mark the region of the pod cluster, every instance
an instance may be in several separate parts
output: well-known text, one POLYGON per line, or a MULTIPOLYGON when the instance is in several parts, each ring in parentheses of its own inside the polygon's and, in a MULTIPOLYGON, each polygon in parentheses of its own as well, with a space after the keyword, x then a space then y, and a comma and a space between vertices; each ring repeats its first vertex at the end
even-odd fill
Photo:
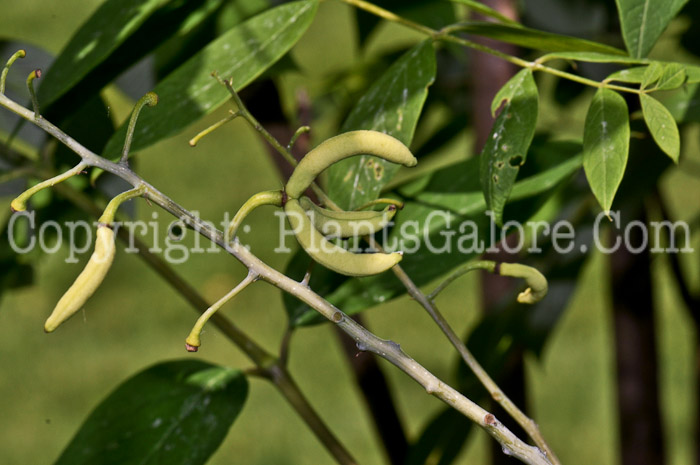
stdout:
POLYGON ((368 211, 333 211, 319 207, 302 195, 310 186, 318 175, 332 164, 349 157, 364 154, 371 155, 409 167, 416 166, 417 160, 403 143, 391 136, 376 131, 360 130, 345 133, 326 140, 308 153, 297 166, 286 184, 282 203, 288 220, 300 245, 315 261, 336 272, 350 276, 365 276, 377 274, 390 269, 402 259, 402 253, 353 253, 331 242, 329 238, 359 237, 371 234, 384 228, 391 220, 396 212, 396 206, 390 205, 382 212, 368 211))

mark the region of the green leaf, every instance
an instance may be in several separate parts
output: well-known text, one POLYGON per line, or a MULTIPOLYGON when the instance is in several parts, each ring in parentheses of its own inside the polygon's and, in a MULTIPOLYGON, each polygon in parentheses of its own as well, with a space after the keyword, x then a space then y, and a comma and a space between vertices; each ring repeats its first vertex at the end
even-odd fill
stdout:
POLYGON ((609 212, 616 192, 622 179, 628 159, 630 133, 627 106, 623 98, 618 93, 601 87, 596 93, 589 108, 584 126, 583 155, 583 164, 585 173, 592 191, 605 212, 609 212))
POLYGON ((645 94, 640 94, 640 99, 644 118, 652 136, 659 147, 677 164, 680 152, 680 137, 678 128, 673 117, 670 112, 663 104, 652 97, 645 94))
POLYGON ((700 82, 700 66, 694 65, 685 65, 686 74, 687 78, 686 84, 691 84, 700 82))
MULTIPOLYGON (((177 133, 203 116, 213 111, 230 98, 228 91, 210 76, 216 70, 222 78, 232 77, 234 87, 238 90, 250 83, 284 55, 299 39, 311 23, 317 7, 317 0, 306 0, 284 4, 269 10, 235 27, 211 43, 160 82, 153 90, 159 97, 159 105, 144 110, 139 117, 132 144, 132 151, 140 150, 162 139, 177 133)), ((121 152, 128 125, 126 121, 109 141, 103 155, 108 158, 117 158, 121 152)))
POLYGON ((673 63, 653 62, 647 66, 642 77, 641 88, 649 91, 664 90, 670 90, 680 87, 686 83, 687 77, 685 66, 679 63, 673 63))
POLYGON ((624 40, 630 55, 635 58, 641 58, 646 57, 671 20, 688 0, 616 0, 624 40))
POLYGON ((643 76, 641 84, 642 88, 645 88, 656 82, 661 76, 663 72, 663 66, 658 62, 652 62, 647 66, 643 76))
POLYGON ((110 465, 139 464, 197 465, 206 463, 225 437, 231 425, 241 411, 247 396, 248 383, 240 371, 198 361, 186 360, 160 363, 139 373, 119 386, 93 410, 57 461, 55 465, 110 465))
POLYGON ((636 58, 607 53, 589 52, 557 52, 547 54, 539 58, 538 61, 542 63, 556 59, 588 62, 601 63, 639 64, 648 64, 650 61, 644 58, 636 58))
POLYGON ((551 52, 563 52, 567 51, 590 52, 625 56, 625 52, 617 48, 584 39, 552 33, 510 24, 499 24, 481 21, 475 21, 449 26, 449 31, 459 31, 490 38, 528 48, 551 52))
POLYGON ((607 77, 605 81, 614 81, 638 84, 649 91, 677 89, 687 83, 696 82, 700 79, 700 68, 678 63, 673 63, 659 62, 655 61, 646 66, 642 66, 625 69, 616 72, 607 77))
POLYGON ((503 210, 521 166, 526 160, 527 152, 533 137, 537 120, 538 106, 538 92, 531 70, 523 69, 507 82, 496 95, 492 103, 492 114, 505 100, 505 105, 495 121, 480 156, 480 179, 487 206, 493 211, 496 224, 502 225, 503 210))
MULTIPOLYGON (((433 83, 436 70, 435 53, 431 39, 420 43, 400 57, 368 90, 355 106, 341 128, 341 132, 363 129, 380 131, 393 136, 405 144, 410 145, 412 138, 428 92, 427 88, 433 83)), ((399 169, 399 165, 368 155, 363 155, 344 160, 331 166, 328 171, 328 194, 342 208, 350 210, 378 197, 383 186, 387 184, 399 169)))
POLYGON ((645 74, 647 70, 648 66, 638 66, 634 67, 620 70, 613 73, 608 76, 604 81, 610 82, 614 81, 627 83, 640 84, 644 79, 645 74))
POLYGON ((654 90, 670 90, 678 88, 685 84, 688 78, 685 65, 678 63, 668 63, 664 65, 663 70, 661 75, 654 86, 654 90))
MULTIPOLYGON (((461 215, 471 215, 487 211, 486 203, 478 179, 479 159, 475 157, 438 171, 422 179, 417 180, 398 189, 402 195, 432 206, 446 209, 461 215), (456 178, 455 173, 463 173, 456 178)), ((523 200, 549 191, 580 168, 582 164, 582 160, 580 144, 564 142, 547 143, 546 148, 534 148, 540 157, 548 157, 554 162, 550 165, 540 167, 535 173, 516 182, 511 192, 510 201, 523 200)))
POLYGON ((47 106, 67 91, 77 83, 140 27, 150 15, 167 3, 170 0, 110 0, 103 3, 97 10, 81 27, 71 39, 46 74, 38 92, 38 97, 43 106, 47 106))
POLYGON ((517 22, 486 5, 477 1, 471 0, 449 0, 455 3, 459 3, 465 5, 470 9, 484 16, 493 18, 502 22, 508 24, 515 26, 520 26, 520 23, 517 22))
MULTIPOLYGON (((164 47, 163 43, 187 33, 194 28, 203 27, 207 20, 212 18, 225 0, 192 0, 185 2, 174 0, 169 0, 154 12, 114 49, 104 56, 85 74, 81 67, 76 67, 77 74, 73 74, 72 62, 64 74, 67 87, 60 95, 48 96, 50 100, 44 100, 41 86, 39 92, 39 102, 45 117, 61 127, 62 119, 79 111, 78 107, 87 99, 95 95, 132 65, 143 59, 147 55, 164 47)), ((205 45, 206 41, 188 54, 188 58, 205 45)), ((84 27, 91 26, 86 23, 84 27)), ((213 39, 213 35, 208 41, 213 39)))

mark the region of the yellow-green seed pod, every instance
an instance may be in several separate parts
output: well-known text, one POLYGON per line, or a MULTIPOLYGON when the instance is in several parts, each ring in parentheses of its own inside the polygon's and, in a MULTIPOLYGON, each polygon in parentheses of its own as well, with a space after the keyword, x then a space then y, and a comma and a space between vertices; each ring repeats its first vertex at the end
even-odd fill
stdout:
POLYGON ((326 140, 309 152, 300 162, 290 177, 286 186, 286 194, 293 199, 298 199, 320 173, 334 163, 352 156, 365 154, 379 157, 389 161, 411 167, 416 165, 417 161, 408 148, 402 142, 391 136, 377 131, 360 130, 344 133, 326 140))
POLYGON ((338 273, 350 276, 367 276, 377 274, 389 269, 398 263, 402 258, 402 253, 395 252, 388 254, 383 253, 357 254, 348 251, 327 240, 313 225, 297 199, 289 199, 285 206, 285 213, 298 241, 304 250, 316 261, 322 265, 338 273))
POLYGON ((395 215, 397 210, 394 205, 390 205, 382 211, 335 211, 323 208, 315 204, 308 197, 302 197, 299 201, 302 207, 310 217, 314 227, 326 236, 343 238, 370 235, 380 231, 388 225, 395 215))
POLYGON ((72 285, 62 297, 45 323, 44 329, 47 333, 54 331, 57 327, 83 307, 88 298, 92 296, 104 279, 114 259, 116 246, 114 239, 114 231, 106 225, 100 225, 97 230, 95 249, 86 266, 72 285))

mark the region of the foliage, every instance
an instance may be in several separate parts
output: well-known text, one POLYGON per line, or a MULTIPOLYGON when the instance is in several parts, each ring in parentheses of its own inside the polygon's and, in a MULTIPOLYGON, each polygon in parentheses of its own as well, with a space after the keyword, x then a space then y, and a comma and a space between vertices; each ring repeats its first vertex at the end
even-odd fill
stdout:
MULTIPOLYGON (((309 104, 289 87, 290 76, 304 75, 290 53, 318 21, 319 1, 259 2, 209 0, 128 2, 107 0, 82 24, 42 77, 37 97, 28 79, 34 112, 15 104, 18 81, 8 63, 3 72, 0 105, 61 140, 70 150, 47 141, 32 144, 10 128, 1 128, 4 137, 2 181, 42 181, 13 202, 13 210, 23 210, 30 196, 90 167, 90 183, 72 177, 42 204, 37 195, 28 203, 38 223, 87 215, 97 216, 117 177, 240 260, 249 271, 246 280, 211 306, 167 265, 142 247, 140 254, 203 315, 188 339, 187 350, 197 351, 201 329, 209 318, 256 366, 246 371, 193 361, 162 362, 130 378, 95 408, 55 463, 205 463, 216 450, 246 402, 249 377, 259 376, 271 381, 339 463, 356 463, 303 396, 286 366, 290 338, 300 327, 331 321, 355 340, 358 349, 386 358, 451 407, 430 419, 405 452, 406 463, 453 463, 476 423, 501 443, 504 451, 527 463, 560 463, 535 425, 496 385, 512 357, 525 352, 539 354, 572 294, 585 254, 556 255, 550 238, 536 265, 549 280, 550 301, 536 302, 548 287, 541 274, 528 267, 503 267, 490 260, 470 261, 506 238, 509 223, 537 218, 570 220, 581 231, 592 227, 594 212, 609 214, 627 202, 653 192, 663 171, 685 163, 680 126, 698 120, 692 109, 700 72, 694 64, 648 58, 654 46, 686 2, 616 1, 620 35, 609 43, 558 34, 514 21, 485 5, 465 0, 451 2, 342 0, 354 10, 358 45, 366 51, 381 22, 418 33, 394 50, 383 50, 326 77, 309 104), (296 166, 291 147, 272 136, 265 126, 282 121, 287 129, 311 122, 312 131, 331 135, 366 129, 388 134, 418 154, 418 169, 406 170, 379 151, 334 162, 311 188, 320 204, 349 213, 379 199, 402 207, 392 228, 366 240, 387 248, 399 241, 410 223, 427 233, 390 273, 342 273, 343 267, 313 265, 314 253, 298 249, 281 273, 263 263, 236 240, 209 225, 156 189, 160 179, 140 179, 136 153, 191 128, 231 101, 236 106, 225 119, 203 131, 191 144, 235 118, 245 119, 286 163, 296 166), (382 340, 348 317, 407 293, 430 314, 464 360, 453 389, 411 359, 396 343, 382 340), (450 273, 445 285, 473 268, 524 279, 530 287, 517 300, 536 304, 526 310, 511 297, 496 313, 484 317, 464 343, 436 309, 435 293, 426 295, 419 289, 450 273), (494 124, 478 157, 445 156, 461 133, 485 113, 469 116, 466 108, 474 90, 465 85, 468 74, 481 71, 461 62, 464 48, 495 56, 520 68, 495 95, 489 108, 494 124), (279 354, 270 354, 216 310, 259 278, 281 288, 289 327, 279 354), (159 103, 115 127, 105 114, 109 104, 104 91, 122 71, 150 56, 159 103), (551 96, 569 84, 586 104, 585 125, 569 130, 581 136, 572 142, 540 122, 554 109, 551 96), (538 447, 529 446, 479 405, 484 397, 483 385, 538 447), (458 239, 462 222, 473 223, 476 235, 488 238, 481 249, 463 250, 458 239), (523 48, 514 56, 482 44, 483 37, 523 48), (273 88, 273 108, 260 108, 255 101, 273 88), (645 165, 662 167, 644 176, 630 176, 645 165), (71 150, 81 157, 81 163, 68 173, 65 166, 77 164, 71 150), (316 114, 310 122, 303 115, 309 105, 316 114), (490 18, 490 22, 473 20, 472 13, 490 18), (448 252, 436 255, 435 243, 448 252), (267 111, 278 114, 259 122, 267 111), (578 62, 580 72, 565 66, 578 62), (589 188, 580 188, 583 175, 589 188)), ((23 254, 10 246, 9 220, 2 230, 0 293, 29 284, 42 254, 23 254)), ((286 192, 275 191, 257 205, 286 206, 286 192)), ((307 127, 289 133, 302 138, 307 127)), ((29 242, 32 234, 26 230, 20 240, 29 242)), ((248 210, 235 220, 237 230, 248 210)), ((168 160, 161 161, 166 178, 168 160)))

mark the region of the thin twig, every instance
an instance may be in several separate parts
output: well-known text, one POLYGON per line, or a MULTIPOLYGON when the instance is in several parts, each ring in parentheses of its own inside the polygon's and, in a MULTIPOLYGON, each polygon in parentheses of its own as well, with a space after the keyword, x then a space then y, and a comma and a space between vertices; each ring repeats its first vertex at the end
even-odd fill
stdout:
MULTIPOLYGON (((271 134, 263 127, 247 108, 236 91, 233 87, 231 79, 221 79, 216 72, 211 75, 220 83, 226 87, 232 97, 232 99, 236 105, 241 116, 287 161, 292 167, 296 167, 298 163, 291 152, 291 146, 294 142, 290 142, 290 147, 285 147, 271 134)), ((316 183, 312 183, 311 188, 318 198, 329 208, 336 210, 341 210, 316 183)), ((296 132, 303 131, 304 126, 296 132)))
POLYGON ((426 295, 421 292, 411 279, 398 264, 391 269, 406 288, 410 296, 414 298, 429 314, 461 356, 464 361, 487 390, 493 399, 500 404, 509 415, 519 424, 546 455, 551 464, 556 465, 560 463, 540 432, 538 425, 516 406, 506 395, 492 378, 488 374, 479 363, 434 304, 426 295))
POLYGON ((507 54, 481 44, 451 35, 443 31, 439 31, 399 16, 387 10, 363 0, 341 0, 346 3, 382 18, 410 28, 429 36, 434 40, 450 42, 498 57, 520 67, 540 71, 596 88, 605 88, 618 91, 638 94, 645 93, 645 91, 628 87, 609 84, 605 81, 600 82, 546 66, 540 61, 529 62, 520 58, 507 54))

